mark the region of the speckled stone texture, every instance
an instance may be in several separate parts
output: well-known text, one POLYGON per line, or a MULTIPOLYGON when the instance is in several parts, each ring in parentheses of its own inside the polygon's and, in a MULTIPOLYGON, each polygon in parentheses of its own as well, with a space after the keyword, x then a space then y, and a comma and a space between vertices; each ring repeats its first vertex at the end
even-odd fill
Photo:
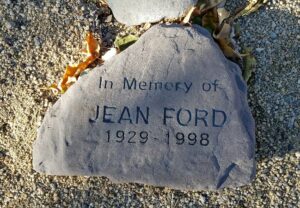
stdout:
POLYGON ((165 1, 157 0, 138 0, 140 1, 124 0, 120 1, 118 0, 108 0, 109 7, 111 8, 116 19, 120 22, 127 25, 137 25, 148 22, 156 22, 164 18, 177 18, 181 16, 190 8, 197 3, 197 0, 163 0, 165 1))
POLYGON ((105 176, 116 182, 135 182, 186 190, 216 189, 241 186, 251 182, 255 175, 255 162, 254 158, 255 140, 254 122, 247 103, 247 87, 241 76, 240 67, 225 58, 222 52, 206 30, 198 26, 184 27, 173 25, 156 25, 147 32, 132 46, 103 65, 94 69, 71 87, 47 113, 39 130, 33 151, 33 166, 36 171, 51 175, 90 175, 105 176))

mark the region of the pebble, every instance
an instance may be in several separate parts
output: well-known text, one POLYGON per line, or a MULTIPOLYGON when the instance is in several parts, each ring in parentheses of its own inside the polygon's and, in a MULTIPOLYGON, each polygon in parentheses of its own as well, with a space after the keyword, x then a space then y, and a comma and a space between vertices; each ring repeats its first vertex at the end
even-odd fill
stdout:
POLYGON ((34 43, 37 48, 41 47, 42 43, 41 39, 38 37, 34 37, 34 43))
POLYGON ((15 27, 15 23, 11 21, 7 21, 6 24, 7 29, 10 30, 14 28, 15 27))
POLYGON ((256 51, 260 53, 261 52, 265 50, 264 48, 256 48, 256 51))
POLYGON ((270 35, 272 39, 276 39, 277 38, 277 34, 275 32, 271 32, 270 35))
POLYGON ((0 158, 4 158, 5 157, 5 153, 1 152, 0 153, 0 158))
POLYGON ((201 204, 205 204, 206 200, 206 198, 202 195, 200 195, 199 198, 199 200, 201 204))
POLYGON ((105 20, 106 23, 112 22, 112 17, 113 19, 112 15, 111 15, 107 16, 107 18, 105 20))

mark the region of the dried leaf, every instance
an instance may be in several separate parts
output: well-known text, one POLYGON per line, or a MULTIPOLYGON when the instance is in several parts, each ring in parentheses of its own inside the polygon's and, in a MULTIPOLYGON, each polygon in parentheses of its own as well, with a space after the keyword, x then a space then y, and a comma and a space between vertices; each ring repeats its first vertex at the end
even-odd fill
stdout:
POLYGON ((198 0, 197 5, 196 3, 196 7, 200 10, 202 10, 208 5, 209 1, 207 0, 198 0))
POLYGON ((224 8, 218 8, 217 11, 218 12, 219 24, 217 28, 214 31, 213 35, 215 39, 218 39, 223 38, 228 39, 229 42, 230 40, 230 36, 232 29, 232 24, 234 19, 231 17, 229 12, 224 8))
POLYGON ((255 58, 252 54, 252 49, 250 48, 246 48, 244 51, 244 53, 248 55, 244 56, 243 61, 244 68, 243 71, 243 76, 246 82, 248 82, 252 75, 256 66, 257 62, 255 58))
POLYGON ((97 59, 99 58, 100 54, 100 46, 96 39, 93 37, 92 33, 88 33, 86 39, 87 46, 85 50, 86 56, 85 60, 75 65, 70 65, 66 67, 66 70, 61 81, 57 84, 55 83, 49 87, 53 91, 57 91, 61 93, 63 93, 77 80, 79 76, 83 71, 87 69, 87 67, 91 64, 97 59))
POLYGON ((224 21, 223 21, 221 25, 215 29, 213 33, 213 37, 216 39, 228 39, 226 40, 230 41, 231 25, 228 22, 224 21))
POLYGON ((247 6, 240 9, 235 13, 234 18, 235 19, 240 18, 238 17, 249 15, 249 14, 254 12, 256 11, 268 2, 268 0, 257 0, 257 1, 249 3, 247 6))
POLYGON ((239 52, 235 51, 231 45, 231 43, 227 41, 229 40, 223 39, 217 39, 218 44, 226 57, 234 60, 241 59, 241 56, 239 52))
MULTIPOLYGON (((49 90, 51 90, 53 94, 58 95, 60 91, 58 88, 58 85, 55 83, 53 83, 49 88, 49 90)), ((48 90, 48 88, 45 89, 48 90)))
POLYGON ((229 37, 231 29, 231 26, 234 20, 239 17, 243 15, 246 15, 250 13, 255 11, 265 3, 268 1, 266 0, 259 0, 254 3, 251 3, 247 6, 240 9, 238 9, 238 11, 232 15, 230 15, 228 11, 224 8, 219 8, 217 9, 219 18, 219 25, 214 32, 214 38, 218 39, 218 37, 225 38, 229 37))
POLYGON ((198 10, 198 15, 204 14, 205 13, 213 8, 215 8, 222 3, 226 1, 224 0, 199 0, 196 6, 197 6, 198 10))
POLYGON ((217 8, 213 8, 209 10, 202 18, 202 26, 209 30, 212 33, 216 30, 219 24, 219 20, 218 15, 217 8))
POLYGON ((193 13, 196 8, 195 6, 191 8, 181 23, 182 24, 187 24, 190 20, 193 13))
POLYGON ((119 49, 121 51, 125 50, 127 48, 138 40, 138 37, 133 35, 128 35, 124 37, 117 37, 114 43, 115 47, 119 49))
POLYGON ((226 19, 230 17, 230 12, 228 11, 224 8, 217 8, 217 11, 219 19, 219 23, 221 23, 226 19))
POLYGON ((100 50, 100 46, 98 42, 93 36, 91 32, 89 32, 86 38, 87 48, 87 52, 92 55, 99 55, 100 50))
POLYGON ((108 6, 107 0, 99 0, 102 6, 108 6))

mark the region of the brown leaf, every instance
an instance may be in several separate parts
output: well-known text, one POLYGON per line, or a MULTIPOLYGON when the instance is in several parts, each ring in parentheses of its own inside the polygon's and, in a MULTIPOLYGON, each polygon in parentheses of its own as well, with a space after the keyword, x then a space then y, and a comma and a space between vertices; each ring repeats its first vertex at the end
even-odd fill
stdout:
POLYGON ((201 15, 205 13, 213 8, 215 8, 219 5, 225 1, 226 0, 199 0, 197 4, 198 11, 198 15, 201 15))
POLYGON ((230 37, 231 29, 231 24, 226 21, 223 21, 220 26, 219 26, 215 29, 213 33, 213 37, 216 39, 228 39, 229 41, 230 37))
POLYGON ((226 10, 226 9, 222 7, 223 8, 217 8, 217 10, 219 18, 219 23, 221 23, 226 19, 230 17, 230 12, 226 10))
POLYGON ((107 0, 99 0, 101 4, 101 6, 108 6, 107 0))
POLYGON ((216 30, 219 24, 219 19, 218 15, 217 8, 213 8, 208 11, 207 12, 202 18, 202 26, 209 30, 212 33, 216 30))
POLYGON ((227 40, 223 38, 221 39, 217 39, 218 44, 222 50, 224 54, 226 57, 234 60, 241 59, 241 55, 236 51, 235 51, 231 45, 231 43, 227 40))
POLYGON ((256 11, 268 2, 268 0, 258 0, 253 2, 252 2, 248 4, 248 5, 237 10, 234 15, 234 19, 236 19, 242 16, 245 16, 256 11))
POLYGON ((81 62, 79 64, 67 66, 64 74, 62 80, 58 84, 55 83, 49 87, 53 91, 57 91, 61 93, 63 93, 77 80, 79 76, 83 71, 87 69, 87 67, 91 64, 97 59, 99 58, 100 54, 100 46, 97 40, 93 37, 92 33, 88 33, 86 37, 86 44, 87 44, 85 52, 86 54, 86 58, 81 62))
POLYGON ((87 52, 93 55, 99 55, 100 50, 100 46, 98 42, 93 36, 91 32, 90 31, 87 35, 86 39, 87 47, 87 52))

